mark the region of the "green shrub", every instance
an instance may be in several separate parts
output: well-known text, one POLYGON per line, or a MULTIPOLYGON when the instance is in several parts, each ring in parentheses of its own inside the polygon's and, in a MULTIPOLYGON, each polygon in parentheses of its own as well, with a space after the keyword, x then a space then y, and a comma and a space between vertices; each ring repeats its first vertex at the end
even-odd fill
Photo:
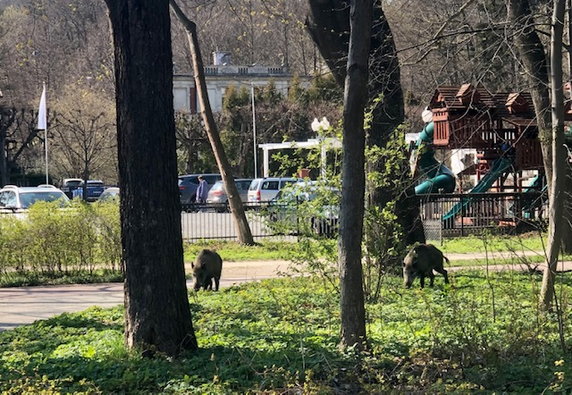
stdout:
POLYGON ((91 205, 75 199, 69 206, 61 209, 57 203, 39 202, 33 205, 24 218, 7 215, 0 217, 0 271, 7 273, 32 273, 69 275, 70 273, 81 272, 93 273, 97 269, 118 270, 120 258, 120 237, 119 216, 116 202, 102 203, 91 205))

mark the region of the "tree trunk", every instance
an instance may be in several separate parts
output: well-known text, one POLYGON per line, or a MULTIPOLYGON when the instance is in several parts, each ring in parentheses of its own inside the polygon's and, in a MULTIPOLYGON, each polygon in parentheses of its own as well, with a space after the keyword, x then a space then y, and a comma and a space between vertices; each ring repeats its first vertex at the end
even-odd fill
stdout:
POLYGON ((115 67, 118 133, 120 202, 123 257, 125 268, 126 343, 128 347, 137 349, 150 356, 155 350, 174 357, 183 349, 197 349, 197 343, 190 314, 184 268, 181 229, 181 215, 177 179, 176 147, 172 87, 172 61, 169 5, 168 0, 106 0, 112 25, 115 51, 115 67))
POLYGON ((343 152, 344 156, 342 174, 342 195, 340 215, 340 232, 338 244, 340 277, 341 343, 343 347, 355 346, 360 350, 366 348, 365 312, 362 276, 361 249, 363 226, 365 184, 364 157, 365 142, 364 121, 364 111, 367 100, 368 67, 373 5, 372 0, 355 0, 351 2, 350 17, 350 36, 344 98, 343 152))
MULTIPOLYGON (((369 105, 373 110, 372 124, 367 135, 367 146, 385 147, 392 136, 392 132, 404 121, 404 106, 400 78, 400 70, 396 49, 391 30, 384 13, 380 1, 376 0, 374 4, 373 18, 376 22, 372 28, 369 59, 369 105)), ((306 24, 313 39, 338 83, 343 84, 346 76, 345 61, 348 55, 349 25, 349 12, 346 2, 339 0, 310 0, 311 15, 307 18, 306 24)), ((394 190, 389 187, 376 187, 369 192, 368 201, 370 205, 384 207, 389 201, 397 199, 398 220, 405 233, 407 242, 412 243, 416 241, 424 242, 425 238, 419 215, 419 207, 408 199, 399 197, 406 197, 401 188, 394 190)), ((368 163, 368 171, 384 171, 385 163, 380 161, 368 163)), ((404 163, 401 174, 408 174, 408 163, 404 163)))
MULTIPOLYGON (((572 254, 572 166, 566 166, 566 173, 565 178, 566 178, 564 190, 567 191, 564 197, 564 224, 561 249, 563 254, 572 254)), ((572 46, 569 45, 567 49, 568 55, 568 77, 569 75, 568 83, 570 88, 569 93, 569 99, 572 99, 572 46)), ((568 33, 569 41, 572 36, 572 0, 567 0, 568 20, 568 33)))
POLYGON ((7 156, 8 152, 7 141, 6 142, 7 133, 9 129, 15 121, 16 113, 16 108, 8 108, 0 107, 0 150, 1 148, 0 157, 0 186, 3 186, 9 183, 9 171, 8 160, 7 156))
POLYGON ((550 101, 548 88, 549 84, 547 61, 543 45, 535 29, 534 20, 532 16, 529 0, 509 0, 509 17, 516 33, 514 40, 522 63, 524 67, 529 85, 529 90, 533 101, 542 149, 544 166, 548 184, 550 184, 552 177, 551 140, 552 130, 551 126, 550 101))
POLYGON ((566 154, 564 146, 564 106, 562 61, 563 37, 563 25, 566 0, 555 0, 552 19, 551 38, 551 68, 552 112, 552 178, 549 184, 549 220, 548 249, 548 268, 544 271, 540 299, 541 307, 546 310, 550 308, 554 293, 554 283, 561 243, 562 234, 564 227, 564 222, 562 218, 565 192, 564 190, 566 173, 566 154))
POLYGON ((201 114, 210 143, 220 172, 224 183, 231 211, 234 218, 234 222, 238 237, 239 243, 247 245, 253 245, 254 241, 245 213, 240 195, 236 187, 232 173, 232 169, 225 153, 210 105, 204 72, 204 68, 197 35, 196 24, 188 19, 174 0, 170 0, 171 6, 177 17, 186 30, 193 64, 193 71, 197 93, 201 110, 201 114))

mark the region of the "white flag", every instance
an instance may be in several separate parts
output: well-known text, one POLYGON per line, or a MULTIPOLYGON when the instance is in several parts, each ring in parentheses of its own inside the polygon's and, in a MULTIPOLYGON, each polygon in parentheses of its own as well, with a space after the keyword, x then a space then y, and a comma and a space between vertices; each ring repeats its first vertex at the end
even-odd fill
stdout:
POLYGON ((46 130, 47 128, 47 121, 46 100, 46 88, 45 84, 44 84, 42 93, 39 105, 37 129, 40 130, 46 130))

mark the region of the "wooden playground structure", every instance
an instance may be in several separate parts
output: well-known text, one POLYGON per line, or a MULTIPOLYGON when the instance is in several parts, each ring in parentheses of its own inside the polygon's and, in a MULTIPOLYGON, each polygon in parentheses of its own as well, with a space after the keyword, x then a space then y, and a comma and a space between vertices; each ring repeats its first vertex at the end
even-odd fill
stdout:
MULTIPOLYGON (((430 145, 432 149, 474 149, 477 153, 477 162, 462 171, 464 176, 475 175, 476 185, 464 194, 457 185, 456 193, 419 195, 423 218, 426 223, 440 224, 441 229, 468 231, 476 228, 505 226, 514 227, 522 221, 529 222, 541 219, 546 200, 543 196, 545 189, 542 155, 535 114, 531 96, 525 92, 503 92, 492 94, 482 85, 463 84, 459 86, 440 86, 435 90, 428 107, 432 114, 433 140, 430 145), (537 170, 537 176, 526 184, 522 173, 528 170, 537 170)), ((572 112, 567 110, 567 117, 572 118, 572 112)))

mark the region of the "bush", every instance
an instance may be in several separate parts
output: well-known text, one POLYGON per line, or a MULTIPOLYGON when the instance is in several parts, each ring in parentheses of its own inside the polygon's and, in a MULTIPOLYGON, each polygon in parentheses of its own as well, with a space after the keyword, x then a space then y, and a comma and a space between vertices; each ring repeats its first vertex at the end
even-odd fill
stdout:
POLYGON ((121 250, 118 206, 116 202, 88 204, 75 199, 68 208, 60 208, 57 203, 38 202, 32 206, 24 219, 9 215, 0 217, 0 272, 6 274, 15 273, 36 273, 52 275, 62 275, 77 272, 93 273, 97 269, 116 271, 119 266, 121 250))

